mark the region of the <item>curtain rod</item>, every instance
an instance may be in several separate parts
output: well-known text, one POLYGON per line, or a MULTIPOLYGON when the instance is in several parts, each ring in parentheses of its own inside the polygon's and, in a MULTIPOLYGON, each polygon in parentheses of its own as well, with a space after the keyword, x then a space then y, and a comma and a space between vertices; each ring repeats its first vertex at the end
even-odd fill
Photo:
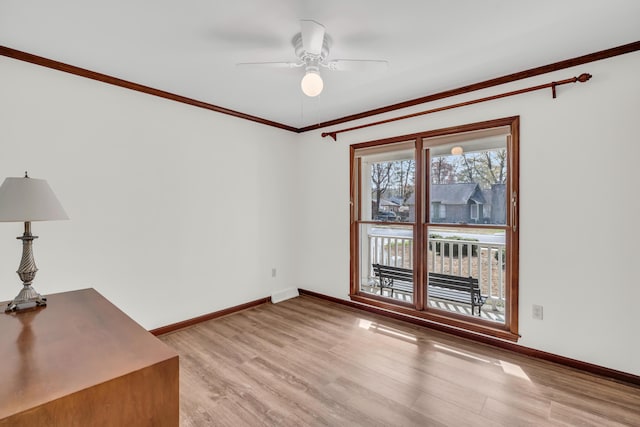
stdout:
POLYGON ((324 132, 320 135, 323 137, 329 136, 335 141, 337 141, 337 134, 346 132, 392 122, 406 119, 428 114, 469 105, 520 94, 543 89, 551 87, 552 91, 552 97, 556 99, 556 87, 564 84, 580 82, 585 82, 591 79, 592 75, 587 73, 583 73, 577 77, 573 77, 565 80, 557 81, 500 94, 459 103, 437 108, 388 119, 334 131, 330 132, 324 132))

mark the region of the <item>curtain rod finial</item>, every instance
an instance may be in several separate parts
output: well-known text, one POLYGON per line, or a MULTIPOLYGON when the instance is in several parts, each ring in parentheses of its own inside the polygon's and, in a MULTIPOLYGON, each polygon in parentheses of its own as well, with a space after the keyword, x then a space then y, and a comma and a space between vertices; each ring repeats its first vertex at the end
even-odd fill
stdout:
POLYGON ((584 73, 579 76, 578 76, 577 80, 580 82, 585 82, 591 79, 592 77, 592 75, 587 73, 584 73))

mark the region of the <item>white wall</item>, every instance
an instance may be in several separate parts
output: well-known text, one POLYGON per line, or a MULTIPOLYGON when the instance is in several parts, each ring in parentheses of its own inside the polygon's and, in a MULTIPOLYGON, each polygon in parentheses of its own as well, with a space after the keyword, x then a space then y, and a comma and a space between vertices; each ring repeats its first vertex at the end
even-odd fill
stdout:
MULTIPOLYGON (((155 328, 260 298, 293 285, 347 300, 349 281, 349 144, 392 136, 515 115, 521 115, 520 325, 521 345, 640 375, 640 341, 636 339, 640 293, 634 261, 640 234, 636 225, 637 161, 640 157, 637 117, 640 110, 640 82, 635 78, 640 65, 640 53, 629 54, 337 127, 344 127, 587 73, 595 75, 589 83, 558 87, 558 99, 551 99, 550 89, 339 135, 338 143, 315 132, 298 135, 14 60, 0 57, 0 178, 21 175, 25 169, 34 177, 47 179, 70 215, 71 221, 34 223, 36 261, 40 269, 34 285, 43 294, 94 287, 146 328, 155 328), (531 320, 531 304, 544 305, 544 321, 531 320), (278 277, 271 279, 271 267, 278 268, 278 277)), ((16 271, 20 256, 21 224, 0 224, 0 300, 11 300, 21 286, 16 271)))
MULTIPOLYGON (((70 221, 33 223, 33 233, 41 237, 34 242, 35 258, 39 271, 33 286, 43 294, 93 287, 145 327, 151 329, 260 298, 295 284, 292 242, 296 217, 292 210, 296 205, 293 182, 297 135, 288 132, 14 60, 0 56, 0 178, 22 175, 26 169, 33 178, 46 178, 70 216, 70 221), (277 278, 271 278, 271 267, 277 267, 277 278)), ((21 223, 0 223, 0 300, 11 300, 21 288, 16 272, 20 259, 22 243, 14 238, 23 232, 21 223)))
POLYGON ((640 114, 640 81, 636 78, 640 65, 640 52, 625 55, 391 113, 334 127, 337 129, 544 83, 565 79, 587 72, 593 74, 592 81, 558 87, 558 98, 553 100, 549 89, 342 134, 336 142, 315 132, 302 135, 299 164, 301 212, 299 279, 300 287, 347 300, 349 290, 349 144, 416 132, 517 115, 521 116, 520 237, 520 345, 640 375, 640 342, 637 338, 640 308, 640 282, 635 262, 640 239, 637 205, 640 144, 638 121, 640 114), (544 320, 532 320, 532 303, 544 306, 544 320), (318 268, 318 260, 322 260, 322 269, 318 268))

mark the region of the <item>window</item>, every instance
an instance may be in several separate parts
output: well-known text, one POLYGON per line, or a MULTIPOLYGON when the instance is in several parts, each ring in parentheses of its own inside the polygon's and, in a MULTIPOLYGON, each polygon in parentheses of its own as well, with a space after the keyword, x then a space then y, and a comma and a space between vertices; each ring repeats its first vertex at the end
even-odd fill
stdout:
POLYGON ((440 202, 434 201, 432 201, 432 210, 431 208, 432 216, 431 214, 432 221, 436 222, 441 220, 445 220, 446 218, 446 205, 444 205, 440 202))
POLYGON ((359 200, 358 255, 359 282, 358 291, 372 296, 378 293, 383 296, 392 295, 398 302, 413 303, 413 290, 411 280, 401 290, 398 282, 395 288, 380 287, 380 283, 376 276, 375 265, 383 265, 413 270, 413 240, 415 215, 415 146, 412 141, 408 143, 391 144, 358 151, 355 157, 355 164, 358 170, 359 180, 358 196, 359 200))
POLYGON ((479 218, 479 209, 480 205, 472 203, 471 205, 470 203, 470 219, 474 221, 477 221, 479 218))
POLYGON ((508 118, 428 132, 422 134, 352 145, 351 195, 353 206, 351 236, 351 298, 403 313, 513 340, 517 340, 517 266, 518 118, 508 118))

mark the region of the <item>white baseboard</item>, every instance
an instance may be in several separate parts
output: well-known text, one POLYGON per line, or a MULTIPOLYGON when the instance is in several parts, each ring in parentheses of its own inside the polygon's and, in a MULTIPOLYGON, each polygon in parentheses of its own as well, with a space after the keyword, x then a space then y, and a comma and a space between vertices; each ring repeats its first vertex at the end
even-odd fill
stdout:
POLYGON ((297 288, 290 288, 282 290, 273 292, 271 295, 271 302, 275 304, 276 303, 292 298, 299 296, 299 293, 297 288))

